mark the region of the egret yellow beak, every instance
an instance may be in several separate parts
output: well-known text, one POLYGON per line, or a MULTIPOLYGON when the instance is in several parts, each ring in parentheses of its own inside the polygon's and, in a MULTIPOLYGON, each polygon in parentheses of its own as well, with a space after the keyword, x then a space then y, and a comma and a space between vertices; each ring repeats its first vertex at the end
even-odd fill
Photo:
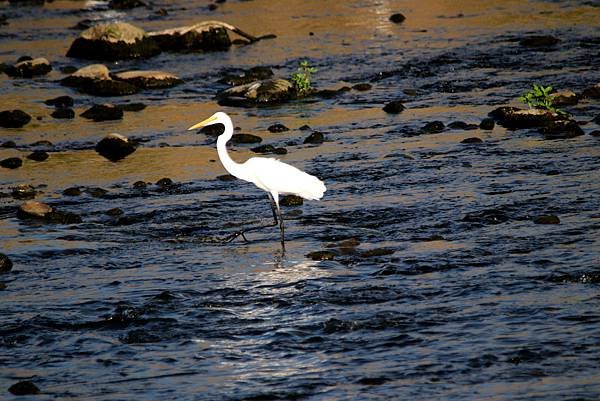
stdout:
POLYGON ((191 130, 200 128, 210 124, 217 120, 217 117, 213 115, 213 116, 210 117, 188 128, 188 130, 191 130))

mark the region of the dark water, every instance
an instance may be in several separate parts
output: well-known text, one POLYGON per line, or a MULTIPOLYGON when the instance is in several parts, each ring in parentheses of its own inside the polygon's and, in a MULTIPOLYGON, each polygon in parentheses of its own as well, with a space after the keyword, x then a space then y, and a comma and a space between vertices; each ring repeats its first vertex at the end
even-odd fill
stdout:
MULTIPOLYGON (((590 1, 472 2, 305 2, 229 1, 210 13, 205 3, 163 2, 126 12, 107 11, 104 3, 54 2, 40 8, 0 6, 9 19, 0 36, 1 61, 12 62, 22 54, 48 57, 56 68, 48 77, 19 81, 1 76, 2 109, 19 108, 44 117, 20 130, 0 130, 2 140, 15 140, 19 149, 0 149, 0 158, 30 153, 30 143, 43 138, 55 144, 46 163, 26 162, 22 169, 0 171, 0 192, 8 194, 16 184, 32 184, 41 193, 35 198, 83 216, 83 224, 42 226, 17 220, 14 210, 22 201, 1 197, 0 246, 16 265, 0 279, 7 287, 0 292, 0 399, 16 399, 6 389, 19 380, 33 380, 43 393, 30 399, 130 400, 134 399, 178 400, 379 399, 594 400, 600 397, 600 207, 598 138, 588 134, 600 128, 592 119, 600 113, 599 101, 587 100, 568 108, 587 135, 571 139, 546 140, 535 130, 446 130, 436 134, 419 134, 428 121, 479 123, 495 106, 519 105, 516 100, 534 81, 580 92, 600 81, 598 66, 600 9, 590 1), (186 83, 169 90, 140 93, 126 100, 146 102, 148 108, 119 122, 53 121, 42 100, 67 93, 76 98, 77 114, 99 100, 59 87, 59 66, 88 64, 63 57, 76 32, 65 29, 83 18, 128 20, 149 30, 182 25, 205 19, 222 19, 255 34, 275 33, 278 38, 222 53, 170 55, 109 65, 110 69, 162 69, 179 74, 186 83), (209 244, 206 238, 225 235, 270 214, 266 196, 249 184, 214 179, 223 173, 211 140, 184 130, 219 108, 231 113, 243 131, 263 136, 264 142, 289 149, 282 159, 321 177, 329 187, 323 200, 285 209, 287 252, 282 255, 276 229, 249 234, 250 243, 209 244), (212 98, 224 86, 216 82, 224 71, 258 65, 272 65, 277 76, 289 76, 304 57, 318 68, 314 83, 321 89, 370 82, 370 91, 351 91, 331 99, 314 99, 266 109, 220 108, 212 98), (145 140, 139 150, 121 162, 111 163, 92 152, 93 143, 110 131, 145 140), (562 41, 553 48, 535 49, 520 46, 517 39, 530 34, 552 34, 562 41), (297 128, 305 124, 325 133, 327 141, 319 146, 298 145, 308 133, 297 128), (61 192, 71 186, 106 188, 105 195, 68 197, 61 192), (400 98, 408 108, 397 116, 380 110, 386 102, 400 98), (335 260, 315 261, 305 255, 322 249, 336 252, 335 260), (559 225, 533 224, 540 215, 558 215, 559 225), (386 20, 393 12, 403 12, 408 18, 400 27, 386 20), (274 135, 265 129, 278 121, 292 130, 274 135), (459 142, 474 135, 484 142, 470 146, 459 142), (175 184, 162 187, 153 183, 167 175, 175 184), (104 212, 118 206, 124 215, 111 217, 104 212), (153 16, 160 6, 169 9, 168 17, 153 16), (151 182, 145 189, 132 188, 136 180, 151 182)), ((245 146, 236 146, 233 158, 241 161, 253 154, 245 146)))

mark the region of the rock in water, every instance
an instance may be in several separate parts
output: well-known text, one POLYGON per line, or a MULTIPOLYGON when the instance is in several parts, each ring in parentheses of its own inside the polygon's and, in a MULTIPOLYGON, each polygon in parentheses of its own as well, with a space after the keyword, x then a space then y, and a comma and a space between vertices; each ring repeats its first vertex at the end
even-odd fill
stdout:
POLYGON ((320 132, 316 131, 311 133, 308 137, 304 139, 303 143, 306 144, 320 144, 324 142, 324 134, 320 132))
POLYGON ((31 116, 21 110, 7 110, 0 112, 0 127, 7 128, 19 128, 27 124, 31 121, 31 116))
POLYGON ((101 121, 122 119, 123 115, 123 110, 111 104, 104 104, 102 105, 95 105, 81 114, 82 117, 93 120, 97 122, 101 121))
POLYGON ((47 160, 49 156, 47 152, 40 150, 35 150, 27 156, 28 159, 40 162, 47 160))
POLYGON ((242 75, 238 75, 228 74, 223 77, 219 82, 234 86, 246 84, 257 81, 269 79, 273 77, 273 72, 270 67, 257 66, 244 71, 242 75))
POLYGON ((282 79, 269 79, 255 82, 230 88, 221 92, 217 96, 218 104, 226 106, 237 106, 248 107, 278 104, 289 100, 293 97, 292 90, 293 86, 289 81, 282 79))
POLYGON ((44 58, 37 58, 35 59, 22 61, 15 64, 6 68, 5 71, 6 74, 12 77, 29 78, 40 75, 44 75, 50 72, 52 68, 48 60, 44 58))
POLYGON ((551 97, 553 106, 559 106, 557 107, 563 106, 576 105, 579 99, 578 95, 574 92, 569 90, 565 90, 559 92, 553 93, 549 96, 551 97))
POLYGON ((147 58, 156 55, 160 53, 160 49, 156 41, 151 38, 141 29, 125 22, 114 22, 112 23, 101 23, 93 26, 83 31, 80 35, 71 45, 67 53, 67 57, 72 57, 90 59, 111 60, 109 61, 128 59, 147 58))
POLYGON ((295 195, 286 195, 281 198, 280 203, 281 206, 289 206, 287 207, 295 206, 299 206, 303 205, 303 198, 299 196, 295 195))
POLYGON ((395 13, 389 17, 389 20, 394 23, 402 23, 406 18, 403 14, 399 13, 395 13))
POLYGON ((401 101, 391 101, 383 107, 383 110, 387 113, 393 114, 397 114, 404 110, 405 108, 401 101))
POLYGON ((59 108, 55 110, 51 113, 51 117, 58 119, 72 119, 75 117, 75 113, 73 109, 69 108, 59 108))
POLYGON ((125 72, 117 73, 113 75, 114 79, 126 82, 140 88, 168 88, 182 83, 183 81, 175 75, 167 72, 159 71, 129 71, 125 72))
POLYGON ((101 155, 112 161, 116 161, 124 158, 135 151, 136 147, 125 137, 116 133, 112 133, 104 138, 96 145, 95 150, 101 155))
POLYGON ((560 39, 554 37, 549 35, 532 35, 534 36, 529 36, 521 39, 519 42, 520 45, 526 47, 550 47, 555 45, 559 43, 560 39))
POLYGON ((21 381, 9 387, 8 391, 14 395, 30 395, 39 394, 40 390, 33 382, 29 381, 21 381))
POLYGON ((268 127, 268 131, 272 133, 278 133, 282 132, 289 131, 289 128, 284 125, 280 123, 276 123, 268 127))
POLYGON ((68 96, 64 95, 66 96, 61 96, 43 101, 46 105, 53 106, 57 108, 65 108, 72 107, 74 104, 74 100, 72 97, 68 96))
POLYGON ((600 99, 600 83, 595 84, 595 85, 585 89, 582 94, 583 97, 596 99, 600 99))
POLYGON ((573 138, 579 136, 584 135, 584 133, 580 126, 574 121, 570 120, 556 120, 558 121, 553 121, 538 130, 543 134, 545 139, 566 139, 573 138))
POLYGON ((0 273, 5 273, 11 271, 13 264, 9 257, 6 255, 2 253, 0 253, 0 273))
POLYGON ((560 224, 560 220, 557 216, 553 215, 543 215, 536 217, 532 220, 536 224, 560 224))
POLYGON ((17 157, 13 157, 5 159, 4 159, 0 161, 0 166, 4 168, 13 169, 15 169, 21 167, 23 163, 22 159, 21 159, 17 157))
POLYGON ((139 90, 136 86, 124 81, 113 80, 107 67, 102 64, 92 64, 78 70, 69 76, 61 80, 61 84, 70 87, 75 87, 81 92, 99 96, 119 96, 130 95, 138 92, 139 90))
POLYGON ((481 129, 486 130, 493 130, 494 126, 495 128, 495 123, 493 119, 491 118, 484 118, 481 122, 479 126, 481 129))
POLYGON ((228 35, 226 28, 235 28, 227 24, 216 21, 207 21, 198 24, 149 33, 149 35, 158 45, 163 51, 195 51, 193 50, 209 51, 228 50, 231 46, 231 41, 228 35))
POLYGON ((17 212, 17 217, 21 219, 25 219, 36 218, 41 219, 45 218, 47 214, 53 211, 52 207, 44 203, 37 201, 26 201, 20 206, 17 212))
POLYGON ((238 133, 237 134, 233 134, 231 139, 231 143, 236 144, 249 144, 258 143, 262 142, 262 138, 258 136, 250 134, 238 133))
POLYGON ((512 129, 527 128, 540 127, 545 125, 552 121, 560 119, 560 116, 556 113, 547 110, 537 109, 529 109, 525 110, 513 107, 502 106, 490 112, 489 115, 501 125, 506 128, 512 129))

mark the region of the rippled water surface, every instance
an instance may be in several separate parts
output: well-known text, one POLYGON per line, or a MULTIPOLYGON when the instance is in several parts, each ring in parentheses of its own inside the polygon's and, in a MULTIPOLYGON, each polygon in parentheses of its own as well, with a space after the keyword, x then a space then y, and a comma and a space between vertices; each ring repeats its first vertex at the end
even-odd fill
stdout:
MULTIPOLYGON (((568 108, 586 134, 572 139, 547 140, 536 130, 462 130, 447 127, 453 121, 479 124, 493 108, 504 105, 520 106, 516 99, 535 81, 578 92, 599 82, 600 9, 594 1, 245 1, 229 0, 210 12, 207 2, 159 1, 128 11, 109 11, 105 2, 56 1, 33 8, 0 3, 9 24, 0 27, 0 62, 13 63, 22 55, 48 57, 54 68, 50 75, 29 80, 0 76, 1 110, 19 108, 35 116, 31 123, 20 129, 0 129, 0 142, 14 140, 17 149, 0 148, 0 159, 29 154, 38 140, 52 141, 47 162, 26 161, 21 169, 0 171, 0 250, 14 260, 13 270, 0 278, 0 384, 0 399, 18 399, 6 390, 17 381, 32 380, 42 391, 35 399, 130 400, 339 400, 393 399, 592 400, 600 399, 600 159, 598 129, 599 102, 588 99, 568 108), (59 86, 60 67, 89 64, 64 55, 79 31, 68 28, 83 19, 128 21, 149 31, 216 18, 256 35, 275 34, 276 38, 215 53, 162 54, 151 59, 106 64, 113 70, 160 69, 177 74, 186 82, 172 89, 148 91, 124 98, 99 99, 59 86), (276 228, 248 234, 249 243, 207 244, 208 237, 222 236, 271 216, 266 195, 249 183, 216 179, 226 173, 218 161, 213 139, 185 129, 220 109, 228 112, 243 132, 261 136, 264 143, 288 148, 282 159, 322 178, 328 189, 323 200, 285 209, 287 252, 282 253, 276 228), (255 109, 219 107, 214 100, 222 74, 258 65, 271 66, 277 77, 288 77, 303 58, 317 68, 313 81, 320 90, 370 82, 370 91, 350 90, 330 99, 312 98, 275 107, 255 109), (65 94, 74 96, 77 115, 96 102, 143 102, 149 107, 115 122, 53 119, 43 100, 65 94), (80 225, 40 224, 19 220, 14 212, 21 202, 9 194, 18 183, 35 186, 38 200, 82 216, 80 225), (94 143, 112 131, 143 141, 138 151, 115 164, 94 153, 94 143), (533 49, 519 45, 520 38, 530 35, 553 35, 561 40, 553 48, 533 49), (310 131, 299 130, 305 124, 325 134, 326 141, 318 146, 301 144, 310 131), (381 108, 391 100, 402 100, 407 109, 398 115, 386 114, 381 108), (422 126, 438 120, 447 126, 441 133, 422 134, 422 126), (316 261, 306 255, 315 251, 333 251, 334 260, 316 261), (554 214, 561 224, 534 224, 534 218, 554 214), (266 127, 279 122, 291 131, 270 134, 266 127), (63 196, 63 190, 76 185, 84 190, 80 196, 63 196), (390 23, 389 16, 400 11, 408 18, 401 24, 390 23), (468 136, 483 139, 481 144, 461 144, 468 136), (125 212, 118 217, 105 214, 116 206, 125 212), (156 185, 164 176, 174 181, 172 185, 156 185), (149 183, 144 189, 132 186, 139 179, 149 183), (162 7, 168 16, 155 14, 162 7)), ((247 145, 229 145, 233 158, 241 162, 254 154, 247 145)))

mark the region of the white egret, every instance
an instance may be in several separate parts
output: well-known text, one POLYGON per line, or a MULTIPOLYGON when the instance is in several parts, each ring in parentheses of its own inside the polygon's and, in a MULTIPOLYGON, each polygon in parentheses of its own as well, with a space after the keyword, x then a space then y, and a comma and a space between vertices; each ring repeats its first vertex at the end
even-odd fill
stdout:
MULTIPOLYGON (((233 124, 231 119, 225 112, 218 112, 210 117, 192 126, 187 130, 191 130, 219 123, 225 126, 224 133, 217 138, 217 149, 219 158, 225 169, 232 175, 240 179, 253 183, 259 188, 267 192, 270 201, 275 223, 266 227, 279 225, 280 229, 282 249, 285 249, 283 220, 279 204, 279 195, 292 194, 310 200, 320 200, 327 189, 321 180, 277 159, 260 157, 253 157, 242 163, 238 163, 231 159, 226 148, 226 144, 233 136, 233 124)), ((255 227, 232 235, 232 239, 240 235, 245 239, 244 232, 263 227, 255 227)))

